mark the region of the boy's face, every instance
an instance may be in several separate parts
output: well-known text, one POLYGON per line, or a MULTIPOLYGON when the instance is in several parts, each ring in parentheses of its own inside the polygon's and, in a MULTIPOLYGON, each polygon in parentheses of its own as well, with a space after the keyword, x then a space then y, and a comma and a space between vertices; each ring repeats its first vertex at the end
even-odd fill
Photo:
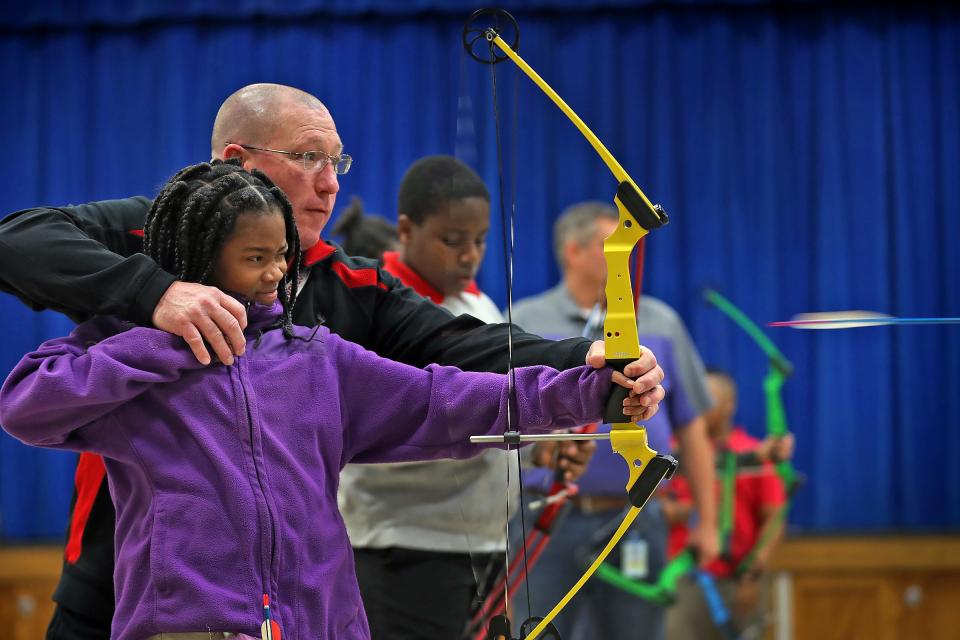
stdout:
POLYGON ((722 441, 729 433, 736 410, 736 392, 727 380, 722 377, 712 374, 707 375, 707 386, 714 405, 704 413, 709 437, 715 441, 722 441))
POLYGON ((287 252, 286 229, 283 216, 278 212, 266 213, 241 213, 237 218, 234 230, 221 247, 213 272, 211 284, 223 290, 241 295, 258 304, 271 306, 277 299, 277 288, 287 269, 287 252))
POLYGON ((400 253, 402 261, 412 268, 433 287, 446 296, 456 295, 462 292, 475 277, 482 261, 486 246, 486 238, 489 228, 489 202, 478 196, 452 201, 442 208, 428 215, 419 226, 415 224, 401 212, 398 218, 397 230, 401 246, 400 253))

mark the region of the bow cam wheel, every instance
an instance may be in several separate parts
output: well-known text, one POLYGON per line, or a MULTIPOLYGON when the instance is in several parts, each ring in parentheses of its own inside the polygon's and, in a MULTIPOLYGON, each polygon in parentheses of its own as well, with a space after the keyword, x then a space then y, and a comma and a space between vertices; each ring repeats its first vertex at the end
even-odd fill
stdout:
POLYGON ((462 38, 464 48, 473 59, 484 64, 496 64, 507 59, 506 55, 493 44, 493 40, 497 35, 514 51, 518 51, 519 41, 519 29, 517 21, 510 13, 502 9, 492 8, 483 8, 477 10, 468 18, 463 27, 462 38))
MULTIPOLYGON (((544 617, 530 617, 521 624, 520 631, 520 637, 525 638, 538 626, 544 617)), ((537 637, 537 640, 562 640, 558 631, 552 623, 549 623, 537 637)))

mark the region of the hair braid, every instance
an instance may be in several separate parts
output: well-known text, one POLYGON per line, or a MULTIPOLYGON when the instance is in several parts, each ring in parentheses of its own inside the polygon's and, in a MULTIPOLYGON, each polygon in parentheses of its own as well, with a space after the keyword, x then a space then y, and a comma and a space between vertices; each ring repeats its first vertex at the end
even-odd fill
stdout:
POLYGON ((144 246, 144 252, 149 255, 157 254, 165 255, 171 234, 169 223, 171 218, 161 215, 156 215, 157 210, 162 211, 169 207, 178 207, 180 202, 184 197, 188 189, 187 183, 182 182, 172 182, 167 190, 166 188, 155 201, 148 215, 145 227, 144 246))
POLYGON ((278 289, 278 296, 285 309, 284 320, 284 333, 292 336, 292 314, 297 299, 300 274, 300 243, 291 206, 282 191, 267 179, 270 186, 267 193, 275 200, 280 203, 280 210, 284 218, 288 245, 291 249, 289 255, 294 256, 290 260, 286 279, 278 289))
POLYGON ((281 324, 285 337, 294 337, 292 315, 297 296, 300 244, 291 205, 281 190, 263 173, 255 169, 250 172, 245 171, 237 158, 225 161, 216 160, 184 168, 172 177, 157 196, 147 216, 145 227, 144 252, 156 261, 158 265, 181 280, 206 284, 211 277, 222 245, 235 227, 239 215, 279 212, 283 216, 286 231, 288 270, 278 287, 278 298, 284 308, 281 324))
POLYGON ((244 182, 230 175, 217 178, 197 192, 198 201, 185 219, 189 235, 181 235, 181 250, 195 240, 200 240, 199 251, 193 250, 189 267, 185 267, 185 277, 204 284, 208 283, 214 267, 217 252, 224 239, 234 229, 237 212, 236 208, 223 206, 228 196, 239 188, 243 188, 244 182))

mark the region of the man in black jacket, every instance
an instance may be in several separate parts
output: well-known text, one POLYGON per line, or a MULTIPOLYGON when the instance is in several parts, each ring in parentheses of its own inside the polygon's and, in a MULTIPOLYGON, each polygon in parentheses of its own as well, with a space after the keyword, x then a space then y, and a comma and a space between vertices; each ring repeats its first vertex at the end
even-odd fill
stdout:
MULTIPOLYGON (((291 199, 303 248, 300 293, 294 313, 295 323, 311 326, 321 323, 345 338, 392 359, 418 366, 440 363, 478 371, 506 371, 506 325, 487 325, 469 316, 456 317, 405 287, 371 260, 346 256, 338 247, 319 238, 332 213, 341 175, 351 167, 330 113, 318 99, 300 90, 279 85, 255 84, 236 91, 221 106, 214 125, 210 150, 213 158, 240 158, 247 169, 257 168, 268 174, 291 199)), ((12 214, 0 223, 0 289, 13 294, 35 309, 55 309, 78 321, 100 314, 113 314, 182 336, 202 363, 211 362, 211 351, 225 364, 244 351, 245 310, 241 304, 216 288, 177 281, 142 253, 142 226, 152 202, 143 196, 67 207, 30 209, 12 214)), ((57 607, 47 638, 85 640, 108 638, 113 609, 113 512, 100 457, 84 454, 79 461, 62 577, 54 596, 57 607)), ((545 364, 561 370, 585 363, 603 366, 603 344, 577 339, 555 342, 516 330, 513 337, 514 365, 545 364)), ((663 397, 662 372, 653 353, 647 352, 625 372, 638 380, 628 402, 643 411, 638 420, 652 417, 663 397)), ((571 474, 581 470, 592 449, 568 445, 560 462, 571 474)))

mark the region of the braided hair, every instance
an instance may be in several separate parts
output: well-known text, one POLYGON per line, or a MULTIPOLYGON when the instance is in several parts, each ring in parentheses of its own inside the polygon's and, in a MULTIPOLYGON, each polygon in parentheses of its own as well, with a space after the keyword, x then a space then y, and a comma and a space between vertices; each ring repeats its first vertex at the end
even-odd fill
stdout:
POLYGON ((232 232, 240 215, 262 215, 280 213, 284 218, 288 251, 286 256, 290 267, 278 287, 278 297, 284 309, 281 324, 285 336, 293 337, 292 311, 296 301, 299 266, 300 245, 291 205, 283 192, 263 173, 255 169, 251 173, 242 168, 239 158, 224 161, 215 160, 190 166, 176 173, 161 190, 147 215, 144 233, 144 252, 162 268, 182 281, 209 284, 221 247, 232 232))

